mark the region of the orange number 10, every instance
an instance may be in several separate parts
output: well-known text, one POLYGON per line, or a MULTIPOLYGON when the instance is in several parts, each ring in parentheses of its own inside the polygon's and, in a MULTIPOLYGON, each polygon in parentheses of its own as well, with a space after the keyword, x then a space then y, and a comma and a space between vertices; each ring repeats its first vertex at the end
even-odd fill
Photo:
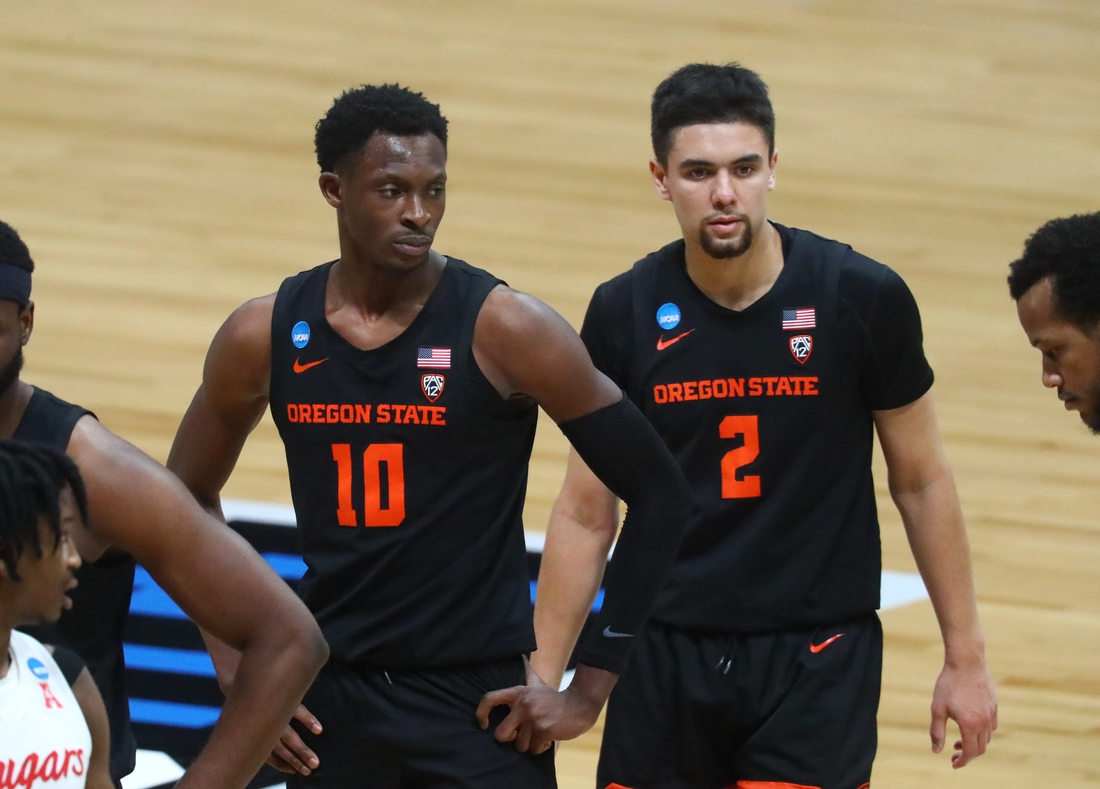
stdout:
MULTIPOLYGON (((363 454, 364 482, 364 527, 391 527, 400 525, 405 517, 405 493, 402 444, 369 444, 363 454), (386 480, 383 486, 383 465, 386 471, 386 480)), ((352 501, 352 461, 350 444, 332 444, 332 455, 338 470, 338 498, 337 519, 340 526, 358 527, 358 516, 352 501)))
POLYGON ((738 480, 738 471, 756 459, 759 453, 758 419, 757 415, 732 415, 724 418, 719 429, 721 438, 730 439, 743 436, 744 441, 743 445, 726 453, 721 460, 722 484, 722 498, 727 499, 760 497, 761 493, 761 483, 759 475, 745 475, 738 480))

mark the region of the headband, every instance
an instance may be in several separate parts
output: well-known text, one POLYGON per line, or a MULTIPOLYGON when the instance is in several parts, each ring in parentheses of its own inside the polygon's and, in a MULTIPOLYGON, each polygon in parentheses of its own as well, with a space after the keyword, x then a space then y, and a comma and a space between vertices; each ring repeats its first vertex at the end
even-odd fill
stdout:
POLYGON ((23 268, 8 263, 0 262, 0 299, 12 300, 24 308, 30 301, 32 277, 31 272, 23 268))

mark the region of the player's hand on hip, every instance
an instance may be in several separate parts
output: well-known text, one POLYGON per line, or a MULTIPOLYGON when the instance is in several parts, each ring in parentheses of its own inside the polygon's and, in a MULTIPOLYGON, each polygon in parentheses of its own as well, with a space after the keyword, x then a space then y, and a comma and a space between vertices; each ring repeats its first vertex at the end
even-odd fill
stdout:
MULTIPOLYGON (((285 773, 308 775, 319 766, 319 760, 315 753, 307 746, 292 726, 288 725, 267 760, 268 764, 285 773)), ((322 727, 320 723, 304 705, 299 705, 294 715, 295 719, 315 735, 322 734, 322 727)))
POLYGON ((983 660, 964 665, 945 664, 935 686, 932 705, 931 737, 933 753, 941 753, 945 744, 947 718, 955 719, 960 731, 960 739, 955 742, 951 765, 957 770, 984 753, 997 725, 997 702, 992 680, 983 660))
POLYGON ((509 713, 493 732, 498 742, 514 742, 517 750, 522 753, 540 754, 552 746, 555 741, 575 738, 595 725, 601 708, 568 689, 558 692, 546 685, 531 668, 525 657, 527 672, 527 685, 508 688, 486 693, 475 714, 482 729, 488 729, 490 712, 495 706, 505 705, 510 707, 509 713))

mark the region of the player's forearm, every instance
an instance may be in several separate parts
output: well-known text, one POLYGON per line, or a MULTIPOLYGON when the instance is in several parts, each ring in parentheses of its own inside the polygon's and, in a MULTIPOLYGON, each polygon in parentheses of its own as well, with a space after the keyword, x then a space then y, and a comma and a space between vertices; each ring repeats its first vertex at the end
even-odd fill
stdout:
POLYGON ((178 784, 179 789, 237 789, 246 786, 264 762, 327 657, 327 646, 313 621, 291 621, 278 628, 270 628, 245 647, 240 657, 240 663, 218 722, 207 745, 178 784))
POLYGON ((214 666, 219 687, 223 693, 227 694, 232 685, 241 660, 241 653, 200 627, 200 632, 214 666))
POLYGON ((534 624, 538 648, 531 658, 532 667, 544 682, 554 688, 559 686, 570 656, 598 591, 616 524, 597 529, 587 528, 575 518, 563 512, 564 507, 559 499, 552 511, 540 568, 534 614, 534 624))
POLYGON ((949 470, 945 469, 926 484, 913 490, 894 492, 894 499, 901 513, 909 542, 938 619, 948 660, 956 662, 984 661, 984 642, 977 611, 968 541, 953 478, 949 470))
POLYGON ((617 673, 624 668, 634 637, 640 632, 673 566, 691 514, 692 505, 691 492, 675 459, 649 422, 631 402, 625 398, 618 403, 561 426, 577 452, 600 481, 628 507, 616 551, 604 577, 605 598, 593 632, 585 637, 577 652, 580 662, 617 673))

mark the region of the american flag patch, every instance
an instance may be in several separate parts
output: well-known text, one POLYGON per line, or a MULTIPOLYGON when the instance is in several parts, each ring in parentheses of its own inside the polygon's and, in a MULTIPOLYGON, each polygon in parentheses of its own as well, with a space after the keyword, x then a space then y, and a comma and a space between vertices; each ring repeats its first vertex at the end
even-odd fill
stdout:
POLYGON ((808 308, 782 310, 782 329, 787 330, 810 329, 816 328, 816 321, 815 308, 812 307, 808 308))
POLYGON ((417 353, 417 368, 444 369, 450 369, 451 363, 451 348, 423 347, 419 347, 417 353))

